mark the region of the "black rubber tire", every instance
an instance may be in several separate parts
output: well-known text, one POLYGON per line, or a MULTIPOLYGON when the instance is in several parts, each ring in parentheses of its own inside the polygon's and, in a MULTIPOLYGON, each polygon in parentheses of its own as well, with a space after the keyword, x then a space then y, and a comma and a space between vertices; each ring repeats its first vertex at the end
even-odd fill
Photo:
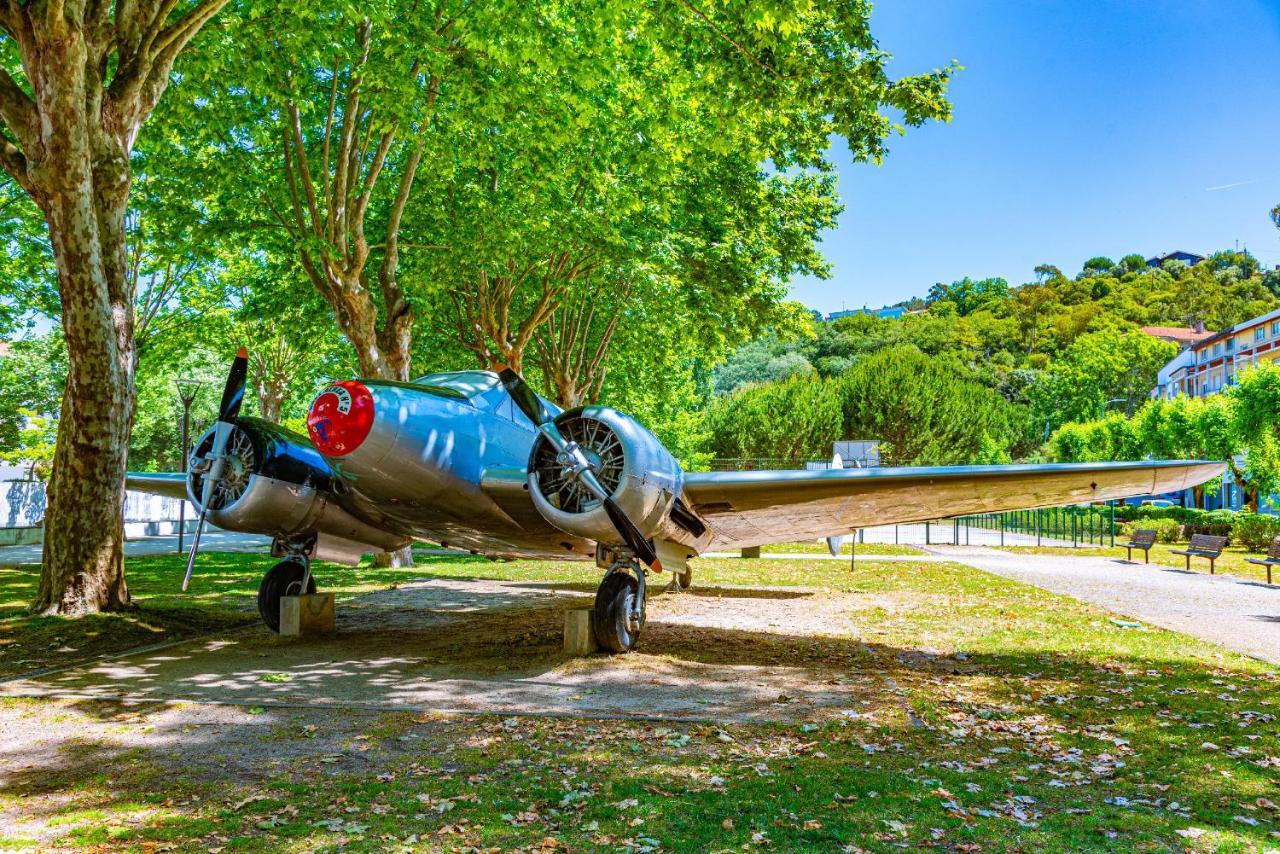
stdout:
POLYGON ((604 579, 598 590, 592 615, 592 627, 597 643, 602 650, 616 654, 625 653, 636 647, 644 621, 644 610, 641 611, 641 625, 633 632, 628 625, 628 615, 639 590, 637 579, 625 572, 615 572, 604 579))
MULTIPOLYGON (((287 595, 298 595, 301 590, 301 584, 307 570, 300 561, 287 559, 273 566, 264 576, 258 590, 257 602, 260 615, 265 625, 273 632, 279 632, 280 609, 280 597, 287 595)), ((311 577, 308 581, 307 594, 316 593, 315 578, 311 577)))
POLYGON ((684 591, 691 588, 693 579, 693 571, 691 567, 680 573, 673 574, 673 582, 677 591, 684 591))

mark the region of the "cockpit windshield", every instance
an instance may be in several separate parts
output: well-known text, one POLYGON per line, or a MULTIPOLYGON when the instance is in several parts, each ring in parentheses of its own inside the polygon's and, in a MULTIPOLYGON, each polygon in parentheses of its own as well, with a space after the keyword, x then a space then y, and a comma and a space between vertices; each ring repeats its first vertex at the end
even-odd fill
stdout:
POLYGON ((424 388, 428 391, 448 397, 463 398, 470 398, 483 393, 495 387, 499 382, 497 375, 487 371, 454 371, 430 374, 414 380, 413 384, 424 388))

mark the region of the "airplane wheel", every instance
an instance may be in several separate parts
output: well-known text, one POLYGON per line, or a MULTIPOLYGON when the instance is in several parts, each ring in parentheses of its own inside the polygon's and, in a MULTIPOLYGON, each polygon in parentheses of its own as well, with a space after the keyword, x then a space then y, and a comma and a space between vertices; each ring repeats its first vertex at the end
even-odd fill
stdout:
POLYGON ((602 649, 615 654, 628 652, 636 646, 645 618, 642 605, 638 622, 633 623, 630 614, 639 592, 639 585, 636 579, 626 572, 614 572, 606 577, 598 589, 592 614, 593 631, 598 644, 602 649))
MULTIPOLYGON (((280 598, 287 595, 299 595, 306 572, 304 565, 298 560, 287 559, 273 566, 264 576, 260 584, 257 600, 260 615, 265 625, 273 632, 279 632, 280 609, 280 598)), ((308 579, 307 594, 316 592, 315 578, 308 579)))
POLYGON ((687 568, 683 573, 673 574, 673 588, 676 592, 691 589, 693 577, 693 572, 692 568, 687 568))

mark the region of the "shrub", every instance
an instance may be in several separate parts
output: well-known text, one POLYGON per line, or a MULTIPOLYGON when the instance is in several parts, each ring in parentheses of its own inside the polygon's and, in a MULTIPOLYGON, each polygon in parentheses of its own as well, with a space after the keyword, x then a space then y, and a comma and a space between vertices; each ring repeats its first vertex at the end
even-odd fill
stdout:
POLYGON ((1219 510, 1215 511, 1195 511, 1195 515, 1184 520, 1183 529, 1183 537, 1187 539, 1196 534, 1200 534, 1233 538, 1234 534, 1234 526, 1241 517, 1252 514, 1237 513, 1229 510, 1219 510))
POLYGON ((1236 543, 1251 551, 1266 551, 1274 537, 1280 536, 1280 518, 1266 515, 1239 513, 1234 526, 1233 538, 1236 543))
POLYGON ((1125 536, 1132 537, 1137 529, 1151 529, 1156 531, 1157 541, 1163 543, 1177 543, 1181 535, 1182 527, 1178 521, 1173 519, 1145 519, 1132 521, 1125 524, 1123 529, 1125 536))

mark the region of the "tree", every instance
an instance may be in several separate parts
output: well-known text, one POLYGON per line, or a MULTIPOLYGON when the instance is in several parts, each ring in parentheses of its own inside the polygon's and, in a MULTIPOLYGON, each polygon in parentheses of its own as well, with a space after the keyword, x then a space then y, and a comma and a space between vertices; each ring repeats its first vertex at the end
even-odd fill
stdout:
POLYGON ((957 313, 961 316, 966 316, 993 302, 1007 298, 1009 294, 1009 286, 1005 279, 997 277, 987 278, 976 281, 966 277, 949 285, 939 283, 934 285, 929 292, 928 300, 931 304, 940 301, 948 301, 955 304, 957 313))
POLYGON ((1123 273, 1139 273, 1147 269, 1146 259, 1140 254, 1133 253, 1126 255, 1120 259, 1118 266, 1119 270, 1123 273))
MULTIPOLYGON (((1153 458, 1160 459, 1204 459, 1225 461, 1233 479, 1244 488, 1246 502, 1257 509, 1262 496, 1280 489, 1279 429, 1276 420, 1280 413, 1280 367, 1270 365, 1241 372, 1239 383, 1224 393, 1202 398, 1177 397, 1171 400, 1155 399, 1148 401, 1130 418, 1115 412, 1103 419, 1063 424, 1046 442, 1046 450, 1051 459, 1063 461, 1085 461, 1153 458)), ((1196 505, 1202 505, 1206 484, 1194 488, 1196 505)))
POLYGON ((165 92, 176 57, 228 0, 202 0, 179 11, 175 2, 95 3, 32 2, 0 1, 0 167, 30 196, 45 218, 57 271, 63 329, 68 348, 68 374, 48 495, 41 579, 34 608, 42 612, 74 614, 127 607, 129 598, 123 567, 122 516, 125 461, 133 415, 134 301, 127 269, 125 217, 131 183, 130 157, 141 127, 165 92))
POLYGON ((1062 358, 1043 374, 1030 393, 1038 412, 1055 426, 1070 421, 1085 421, 1102 416, 1108 407, 1117 404, 1129 415, 1148 397, 1158 372, 1177 352, 1177 346, 1136 331, 1121 331, 1112 329, 1080 335, 1064 353, 1062 358))
POLYGON ((968 378, 961 367, 947 360, 931 357, 908 345, 885 350, 861 360, 839 382, 845 417, 843 438, 874 439, 883 442, 881 454, 885 462, 901 465, 970 463, 995 455, 1012 456, 1021 454, 1026 427, 1023 415, 996 392, 968 378))
POLYGON ((802 375, 780 382, 748 387, 716 400, 708 411, 707 424, 714 456, 725 458, 753 458, 766 460, 765 466, 776 464, 795 464, 808 459, 825 458, 830 454, 832 443, 841 437, 845 418, 842 398, 835 382, 802 375))
MULTIPOLYGON (((417 310, 449 324, 482 364, 522 364, 527 351, 581 282, 644 262, 638 282, 677 272, 689 290, 688 300, 727 305, 737 293, 737 309, 717 319, 695 304, 706 328, 728 328, 785 299, 784 271, 812 272, 822 267, 813 236, 835 215, 827 151, 832 135, 845 137, 856 160, 880 160, 889 134, 950 113, 944 95, 952 68, 892 81, 870 32, 866 7, 783 2, 763 17, 733 5, 654 4, 634 8, 583 0, 540 11, 441 0, 428 8, 402 0, 382 0, 323 17, 307 9, 273 18, 273 39, 259 39, 254 25, 229 30, 183 82, 183 108, 172 113, 187 151, 215 151, 227 165, 209 171, 220 197, 217 210, 262 237, 285 236, 312 269, 309 273, 373 376, 381 359, 403 377, 417 310), (793 198, 784 227, 766 232, 769 195, 793 198), (761 273, 774 274, 767 291, 753 287, 761 273), (258 215, 264 197, 271 216, 258 215)), ((240 10, 250 25, 264 10, 248 2, 240 10)))
POLYGON ((1087 260, 1083 265, 1081 275, 1084 276, 1109 274, 1116 266, 1113 260, 1105 256, 1096 256, 1087 260))

